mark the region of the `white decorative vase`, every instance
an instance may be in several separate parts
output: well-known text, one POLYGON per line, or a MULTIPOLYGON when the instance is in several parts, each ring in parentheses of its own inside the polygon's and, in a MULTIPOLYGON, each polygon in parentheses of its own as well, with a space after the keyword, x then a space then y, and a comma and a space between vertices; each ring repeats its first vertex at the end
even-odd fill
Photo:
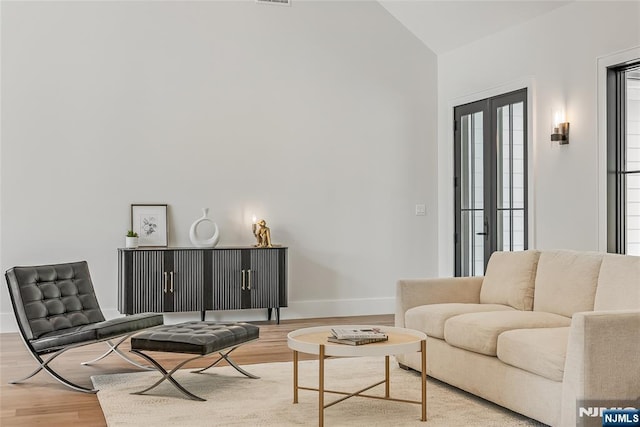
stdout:
POLYGON ((203 208, 203 216, 194 222, 190 227, 189 236, 192 243, 195 247, 208 248, 212 248, 216 246, 218 242, 219 238, 219 232, 217 224, 213 220, 208 217, 209 208, 203 208), (203 222, 208 222, 212 224, 214 229, 213 236, 207 239, 202 238, 198 236, 197 231, 197 226, 203 222))
POLYGON ((138 240, 140 239, 137 237, 126 237, 126 245, 125 243, 126 248, 137 248, 139 243, 138 240))

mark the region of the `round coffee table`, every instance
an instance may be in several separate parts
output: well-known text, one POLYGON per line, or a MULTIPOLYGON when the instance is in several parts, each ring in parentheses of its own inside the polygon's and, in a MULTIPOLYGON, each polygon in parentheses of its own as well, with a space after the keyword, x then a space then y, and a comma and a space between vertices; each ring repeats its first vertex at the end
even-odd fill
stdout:
POLYGON ((319 401, 319 427, 324 426, 324 409, 355 396, 387 400, 399 402, 421 404, 421 421, 426 421, 426 335, 420 331, 396 327, 385 327, 366 325, 334 325, 300 329, 290 332, 287 337, 288 345, 293 351, 293 404, 298 403, 298 389, 318 391, 319 401), (331 356, 344 357, 385 356, 385 379, 356 392, 348 392, 329 390, 324 389, 324 359, 331 356), (389 365, 389 355, 411 353, 421 352, 421 375, 422 395, 420 401, 390 398, 389 365), (354 346, 329 342, 327 338, 331 335, 331 328, 367 329, 372 328, 380 328, 390 338, 386 341, 354 346), (304 387, 298 385, 298 360, 299 352, 318 355, 319 367, 318 388, 304 387), (362 394, 366 391, 381 384, 385 384, 385 397, 362 394), (340 394, 346 396, 325 405, 324 393, 340 394))

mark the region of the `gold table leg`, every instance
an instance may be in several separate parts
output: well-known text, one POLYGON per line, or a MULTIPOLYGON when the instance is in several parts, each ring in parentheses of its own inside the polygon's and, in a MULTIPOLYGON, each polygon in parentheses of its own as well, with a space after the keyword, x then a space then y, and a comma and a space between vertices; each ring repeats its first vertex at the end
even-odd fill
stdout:
POLYGON ((385 397, 388 398, 390 397, 390 370, 389 361, 390 357, 388 356, 389 355, 385 356, 385 397))
POLYGON ((421 421, 427 421, 426 408, 427 393, 426 388, 426 340, 421 340, 421 374, 422 398, 421 402, 422 408, 422 416, 421 421))
POLYGON ((324 379, 325 345, 323 344, 320 345, 319 360, 319 427, 324 427, 324 379))
POLYGON ((293 403, 296 404, 298 403, 298 364, 299 356, 298 351, 294 350, 293 353, 293 403))

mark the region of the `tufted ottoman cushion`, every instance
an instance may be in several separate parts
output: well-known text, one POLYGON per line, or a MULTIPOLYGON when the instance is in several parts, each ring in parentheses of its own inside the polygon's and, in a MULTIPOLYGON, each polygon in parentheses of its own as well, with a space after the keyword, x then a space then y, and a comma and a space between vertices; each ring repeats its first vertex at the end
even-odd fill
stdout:
POLYGON ((142 332, 131 339, 131 348, 134 350, 185 353, 204 355, 258 339, 260 330, 257 326, 246 323, 230 323, 226 324, 214 322, 201 322, 195 321, 172 325, 166 325, 142 332))

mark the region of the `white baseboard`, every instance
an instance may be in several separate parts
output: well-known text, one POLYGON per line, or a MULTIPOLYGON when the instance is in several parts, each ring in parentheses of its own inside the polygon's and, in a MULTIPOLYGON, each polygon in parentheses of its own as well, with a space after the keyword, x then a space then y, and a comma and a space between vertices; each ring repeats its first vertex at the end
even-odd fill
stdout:
MULTIPOLYGON (((352 316, 388 314, 394 313, 395 307, 395 297, 377 298, 341 300, 307 301, 291 301, 288 307, 281 308, 281 319, 297 319, 352 316)), ((267 319, 267 309, 252 309, 250 310, 222 311, 206 311, 206 321, 259 321, 267 319)), ((172 324, 188 321, 200 320, 200 312, 192 312, 188 313, 165 313, 165 323, 172 324)), ((0 313, 0 333, 18 332, 13 313, 0 313)), ((103 313, 107 319, 123 316, 115 309, 104 309, 103 313)), ((275 320, 275 311, 271 317, 275 320)))
POLYGON ((338 300, 310 301, 293 301, 289 303, 289 307, 281 309, 282 319, 299 319, 325 317, 334 317, 351 316, 370 315, 391 314, 395 312, 395 297, 388 297, 386 298, 377 298, 338 300))

